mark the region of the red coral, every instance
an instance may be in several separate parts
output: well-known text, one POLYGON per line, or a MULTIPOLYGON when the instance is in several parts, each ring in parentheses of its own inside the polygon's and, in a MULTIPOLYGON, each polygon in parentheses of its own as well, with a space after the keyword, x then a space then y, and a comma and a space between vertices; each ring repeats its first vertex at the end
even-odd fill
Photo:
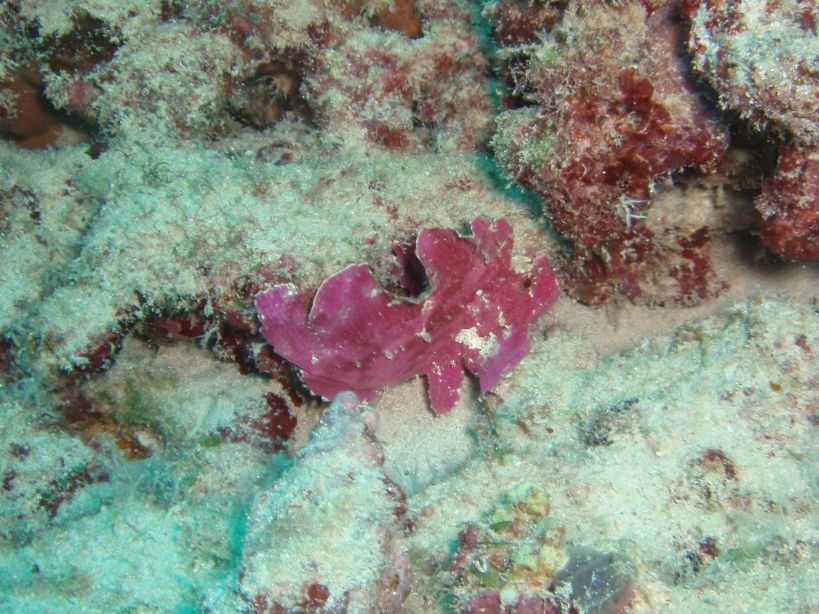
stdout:
POLYGON ((302 608, 309 611, 316 610, 323 607, 330 595, 330 592, 326 586, 318 582, 313 582, 303 588, 303 590, 306 595, 304 601, 299 604, 302 608))
POLYGON ((761 241, 780 257, 796 261, 807 262, 819 260, 819 147, 781 147, 776 172, 772 179, 764 184, 756 205, 762 216, 760 235, 761 241))
POLYGON ((473 238, 463 237, 448 229, 423 230, 417 238, 416 253, 429 278, 430 292, 423 300, 403 301, 387 294, 378 284, 367 265, 353 265, 325 280, 316 294, 308 317, 305 301, 288 285, 278 285, 255 297, 264 335, 279 354, 302 368, 304 383, 316 393, 329 398, 346 389, 366 399, 372 399, 385 387, 421 374, 427 377, 431 407, 440 414, 450 410, 458 399, 465 369, 478 376, 482 393, 496 385, 502 376, 524 357, 531 346, 527 327, 556 301, 560 288, 546 257, 538 259, 529 275, 515 272, 511 266, 512 230, 503 218, 493 224, 481 216, 472 221, 473 238))
POLYGON ((699 300, 703 300, 716 288, 727 287, 727 282, 713 281, 714 273, 711 265, 709 250, 711 242, 707 226, 703 226, 689 235, 677 238, 678 243, 681 249, 678 255, 678 265, 670 267, 669 274, 678 284, 678 303, 683 304, 696 304, 699 300))
MULTIPOLYGON (((669 9, 661 9, 649 14, 632 2, 609 9, 598 7, 567 13, 553 34, 545 35, 541 54, 530 57, 523 83, 517 88, 531 106, 501 114, 493 146, 501 163, 519 183, 543 196, 548 205, 548 214, 556 230, 573 241, 573 249, 565 270, 570 280, 569 289, 584 303, 602 303, 616 291, 632 299, 641 296, 667 251, 677 249, 663 245, 645 222, 658 179, 682 168, 709 170, 718 162, 727 145, 727 131, 710 117, 689 78, 676 46, 680 31, 669 9), (629 49, 632 59, 624 66, 622 49, 629 49), (639 29, 633 25, 634 17, 644 18, 639 29)), ((712 293, 708 278, 691 280, 712 293)))

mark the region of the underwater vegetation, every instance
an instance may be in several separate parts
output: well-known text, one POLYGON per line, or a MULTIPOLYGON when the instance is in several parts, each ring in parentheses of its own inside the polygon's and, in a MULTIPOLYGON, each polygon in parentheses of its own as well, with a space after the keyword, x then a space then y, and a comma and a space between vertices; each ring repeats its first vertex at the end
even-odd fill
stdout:
POLYGON ((308 317, 305 301, 290 286, 276 286, 261 293, 255 299, 264 335, 276 352, 302 369, 304 383, 315 393, 329 399, 348 389, 369 400, 383 388, 423 373, 427 378, 431 409, 442 414, 454 408, 463 384, 464 368, 479 377, 481 394, 493 388, 528 352, 530 345, 528 327, 558 299, 559 285, 547 257, 538 258, 529 274, 516 273, 511 265, 512 247, 511 227, 503 218, 492 222, 480 217, 471 222, 472 237, 461 237, 452 231, 433 229, 420 232, 410 261, 407 257, 398 278, 406 278, 410 269, 422 275, 429 287, 413 300, 401 300, 382 291, 366 265, 351 266, 325 280, 314 297, 308 317))

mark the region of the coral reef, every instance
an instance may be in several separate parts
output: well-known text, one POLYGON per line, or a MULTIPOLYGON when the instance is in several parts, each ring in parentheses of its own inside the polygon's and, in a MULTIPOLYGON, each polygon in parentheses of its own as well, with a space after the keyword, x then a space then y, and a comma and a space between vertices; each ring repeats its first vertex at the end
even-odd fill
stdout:
POLYGON ((37 432, 37 416, 33 416, 26 402, 4 395, 1 406, 4 426, 2 437, 3 450, 2 489, 0 499, 0 535, 4 541, 24 543, 45 529, 56 520, 65 518, 69 513, 73 516, 82 515, 83 508, 89 506, 84 491, 90 484, 103 484, 110 479, 107 468, 99 462, 97 456, 78 439, 67 433, 37 432))
POLYGON ((621 557, 597 552, 589 548, 569 546, 563 542, 563 530, 555 519, 550 517, 548 498, 539 486, 531 484, 521 484, 497 502, 484 519, 467 527, 459 536, 459 548, 449 569, 451 588, 463 614, 500 614, 518 612, 544 612, 550 614, 578 611, 590 614, 616 613, 633 598, 633 571, 621 557))
POLYGON ((768 130, 781 144, 774 176, 765 182, 756 204, 761 217, 760 236, 763 243, 774 253, 783 258, 798 261, 819 261, 819 202, 817 160, 819 153, 819 72, 816 68, 819 58, 818 13, 815 5, 792 0, 754 4, 738 1, 689 0, 684 5, 691 22, 689 44, 695 67, 717 91, 721 105, 737 114, 760 131, 768 130))
MULTIPOLYGON (((386 387, 422 373, 427 378, 431 408, 440 414, 449 411, 458 401, 465 369, 479 377, 481 394, 494 387, 507 372, 527 354, 530 344, 528 327, 558 299, 559 286, 546 257, 537 258, 530 273, 517 273, 512 267, 512 229, 503 218, 492 223, 480 217, 471 222, 474 238, 459 237, 455 232, 441 229, 423 230, 418 236, 414 252, 415 268, 430 285, 416 300, 401 300, 383 291, 366 265, 352 265, 325 280, 317 292, 308 315, 305 300, 292 287, 280 284, 255 297, 264 335, 276 352, 302 369, 304 383, 315 393, 330 399, 348 389, 369 400, 386 387)), ((401 275, 406 277, 409 267, 405 261, 401 275)))
MULTIPOLYGON (((406 499, 385 474, 376 411, 344 393, 324 415, 307 444, 291 439, 281 443, 296 454, 291 461, 246 429, 269 413, 270 381, 242 374, 184 338, 154 346, 128 336, 113 368, 83 383, 73 398, 37 399, 42 392, 23 379, 0 400, 3 429, 1 589, 10 611, 103 612, 121 607, 202 608, 212 611, 338 611, 350 604, 348 611, 580 612, 684 612, 717 606, 728 611, 752 595, 764 610, 790 612, 811 607, 811 580, 816 558, 809 544, 814 515, 809 502, 813 492, 804 463, 813 444, 816 400, 814 353, 819 343, 815 315, 809 305, 758 299, 733 309, 729 316, 688 324, 633 351, 599 361, 581 339, 565 331, 537 341, 514 375, 488 397, 473 435, 483 450, 406 499)), ((436 426, 422 433, 437 446, 449 445, 436 426)), ((300 407, 297 432, 311 417, 300 407)))
POLYGON ((0 129, 30 147, 54 144, 64 121, 54 110, 58 109, 84 122, 84 129, 121 133, 136 126, 188 136, 222 134, 233 129, 232 117, 262 129, 289 115, 316 122, 328 133, 400 149, 430 147, 470 150, 488 138, 492 117, 486 83, 487 59, 476 44, 469 10, 454 3, 426 3, 421 10, 412 2, 279 2, 249 1, 236 6, 208 0, 180 4, 152 0, 132 9, 66 3, 59 9, 26 2, 2 10, 0 18, 7 30, 28 35, 8 40, 16 61, 7 69, 2 88, 7 92, 0 129), (27 114, 26 122, 14 117, 27 114))
POLYGON ((282 455, 272 454, 261 435, 241 441, 221 433, 266 416, 266 395, 278 390, 262 379, 242 377, 234 365, 218 363, 208 351, 192 347, 188 341, 157 347, 132 338, 125 340, 118 362, 104 374, 71 391, 50 395, 29 379, 5 387, 0 403, 4 427, 0 433, 3 487, 0 491, 0 589, 3 611, 102 612, 144 607, 160 611, 186 603, 215 612, 241 611, 243 604, 235 587, 234 565, 239 556, 241 522, 263 475, 276 474, 285 463, 282 455))
MULTIPOLYGON (((813 354, 819 329, 810 305, 782 304, 759 297, 737 306, 727 316, 687 324, 630 352, 602 359, 571 334, 557 334, 535 345, 516 371, 515 382, 503 383, 486 403, 485 422, 478 435, 492 455, 487 462, 476 458, 452 480, 433 485, 409 499, 409 512, 415 523, 408 548, 422 559, 414 586, 423 591, 436 589, 443 574, 457 597, 454 607, 450 593, 439 598, 450 610, 469 612, 568 611, 569 596, 588 598, 573 604, 583 613, 598 603, 599 612, 684 612, 737 608, 737 595, 753 593, 758 609, 794 612, 813 607, 815 598, 801 590, 811 584, 817 557, 809 538, 816 515, 811 502, 816 490, 798 457, 787 451, 811 449, 816 415, 816 379, 813 354), (581 570, 599 566, 599 577, 612 578, 592 590, 581 570), (775 577, 789 587, 777 590, 767 583, 775 577), (560 357, 573 357, 572 368, 560 357)), ((410 605, 425 610, 410 594, 410 605)))
POLYGON ((741 117, 759 126, 772 122, 776 129, 784 132, 801 144, 819 144, 819 100, 816 95, 819 79, 816 68, 819 57, 819 38, 817 34, 817 9, 815 5, 797 0, 749 2, 739 0, 687 0, 684 5, 691 22, 688 46, 692 53, 694 67, 705 76, 718 93, 720 104, 739 113, 741 117))
POLYGON ((69 0, 0 2, 0 487, 0 613, 180 612, 293 614, 358 612, 628 614, 757 611, 796 614, 817 610, 815 439, 817 396, 816 244, 815 7, 809 3, 699 0, 69 0))
POLYGON ((390 32, 379 33, 359 32, 345 40, 338 48, 327 51, 323 60, 325 69, 306 78, 307 99, 316 110, 317 120, 331 135, 342 127, 356 126, 363 131, 368 141, 396 150, 414 150, 433 147, 439 150, 470 151, 483 144, 489 137, 492 121, 489 93, 484 75, 488 72, 488 62, 477 46, 474 34, 470 32, 470 13, 452 3, 445 14, 433 15, 422 38, 415 40, 390 32))
POLYGON ((368 261, 376 267, 390 246, 416 234, 420 218, 432 226, 456 227, 480 214, 509 217, 515 227, 535 228, 485 176, 480 148, 491 127, 486 57, 479 48, 469 9, 444 2, 411 3, 244 2, 241 6, 206 0, 182 4, 154 0, 143 3, 63 3, 58 6, 25 1, 0 7, 3 58, 0 65, 0 131, 8 138, 0 144, 0 165, 7 171, 0 195, 6 240, 0 249, 12 268, 4 270, 0 333, 9 369, 55 379, 103 370, 114 362, 124 335, 154 317, 191 317, 205 323, 200 338, 220 353, 254 369, 259 335, 250 295, 236 290, 249 284, 294 282, 308 289, 350 261, 368 261), (64 145, 42 156, 26 157, 19 147, 64 145), (436 150, 466 154, 441 165, 436 150), (448 206, 429 213, 425 204, 443 196, 448 206), (87 144, 71 147, 64 138, 66 130, 87 144), (303 237, 303 251, 286 244, 293 235, 303 237), (310 216, 321 220, 310 233, 302 225, 310 216), (417 155, 409 163, 400 151, 405 145, 417 155), (42 219, 26 219, 26 208, 39 212, 42 219), (313 245, 334 246, 317 255, 313 245), (383 254, 373 243, 383 238, 383 254))
MULTIPOLYGON (((614 7, 593 4, 568 7, 557 24, 545 18, 548 28, 505 51, 515 94, 525 106, 501 113, 493 145, 499 161, 514 180, 544 197, 550 221, 559 232, 571 239, 571 254, 564 268, 568 275, 567 288, 583 302, 600 303, 615 293, 651 301, 696 301, 720 290, 722 283, 715 279, 705 254, 700 255, 706 263, 695 271, 696 280, 679 284, 676 292, 652 288, 653 279, 669 275, 686 261, 684 244, 696 235, 709 232, 705 226, 651 229, 647 220, 660 179, 684 168, 713 169, 727 147, 727 130, 708 114, 675 47, 681 31, 669 8, 650 12, 640 2, 626 2, 614 7)), ((496 34, 501 42, 509 38, 502 20, 496 34)), ((511 38, 516 44, 522 32, 511 38)))
POLYGON ((523 239, 520 249, 531 249, 533 224, 525 213, 511 211, 509 197, 492 193, 487 177, 482 177, 478 158, 464 158, 439 172, 436 156, 418 156, 408 165, 398 154, 370 152, 365 162, 352 150, 343 156, 333 147, 307 142, 300 150, 298 134, 280 134, 293 141, 291 162, 282 165, 278 157, 260 160, 256 153, 267 145, 269 137, 244 137, 238 158, 200 145, 171 146, 141 132, 134 141, 123 142, 94 160, 78 147, 48 152, 49 167, 44 167, 37 156, 0 142, 0 164, 9 170, 2 193, 8 229, 0 251, 11 265, 0 272, 7 301, 0 302, 0 334, 15 344, 14 359, 26 369, 52 377, 110 363, 122 334, 145 320, 195 312, 206 318, 204 340, 216 338, 229 327, 234 343, 238 329, 247 333, 248 344, 258 344, 258 326, 252 311, 252 293, 236 291, 239 286, 291 282, 307 290, 350 262, 370 261, 376 269, 388 266, 390 246, 406 240, 418 232, 411 221, 419 217, 426 203, 447 195, 448 206, 425 215, 431 226, 456 227, 480 213, 498 217, 505 214, 523 239), (385 178, 381 169, 403 165, 401 180, 385 178), (292 235, 302 239, 299 245, 287 244, 292 235), (314 245, 326 245, 332 248, 317 252, 314 245), (184 174, 170 170, 184 166, 184 174), (373 186, 362 194, 361 185, 373 186))

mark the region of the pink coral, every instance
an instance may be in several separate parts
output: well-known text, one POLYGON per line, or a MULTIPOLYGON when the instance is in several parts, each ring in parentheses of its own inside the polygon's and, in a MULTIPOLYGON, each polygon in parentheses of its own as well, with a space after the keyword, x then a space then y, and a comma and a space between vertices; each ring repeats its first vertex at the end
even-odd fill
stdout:
POLYGON ((314 392, 330 399, 343 390, 352 390, 365 399, 372 399, 385 387, 421 374, 427 377, 431 407, 438 413, 448 412, 458 400, 465 369, 479 377, 481 393, 493 387, 530 349, 528 327, 558 299, 559 285, 546 256, 536 260, 529 274, 518 273, 511 267, 512 229, 503 218, 493 223, 480 216, 472 222, 473 237, 462 237, 448 229, 423 230, 416 239, 416 257, 427 273, 430 287, 424 300, 400 300, 381 289, 367 265, 353 265, 325 280, 316 294, 309 315, 304 300, 288 285, 278 285, 255 297, 264 336, 280 355, 302 368, 304 382, 314 392))

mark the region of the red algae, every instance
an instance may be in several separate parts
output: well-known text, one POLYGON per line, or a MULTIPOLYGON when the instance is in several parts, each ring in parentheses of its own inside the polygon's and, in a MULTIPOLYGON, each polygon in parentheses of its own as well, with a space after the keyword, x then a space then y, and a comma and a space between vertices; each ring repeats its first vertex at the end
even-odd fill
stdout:
POLYGON ((783 258, 806 263, 819 260, 819 147, 792 147, 782 146, 780 151, 774 176, 763 184, 762 192, 755 202, 761 217, 760 240, 773 252, 783 258))
MULTIPOLYGON (((548 217, 557 231, 571 239, 571 251, 563 268, 568 277, 567 289, 585 303, 602 303, 616 293, 636 300, 642 295, 650 277, 658 275, 677 249, 665 236, 661 242, 645 221, 650 212, 656 181, 686 167, 706 172, 714 168, 727 147, 727 130, 708 114, 675 47, 681 31, 668 8, 648 13, 640 4, 626 3, 616 8, 590 7, 568 11, 530 54, 519 90, 527 106, 501 114, 493 146, 502 165, 517 182, 541 195, 548 206, 548 217), (631 59, 623 64, 624 53, 631 59)), ((706 273, 707 264, 692 282, 701 289, 697 294, 712 295, 721 289, 706 273)), ((681 293, 669 298, 686 303, 693 296, 683 288, 681 293)), ((689 240, 679 230, 669 229, 676 242, 689 240)))
POLYGON ((399 301, 382 291, 366 264, 351 266, 325 280, 318 290, 308 316, 304 300, 288 285, 279 285, 255 297, 264 335, 278 353, 301 368, 305 384, 315 393, 330 399, 343 390, 351 390, 369 400, 385 387, 421 374, 427 377, 431 407, 440 414, 449 411, 458 401, 465 369, 479 377, 482 394, 496 385, 504 375, 526 355, 530 344, 528 327, 556 301, 560 290, 547 258, 538 258, 529 274, 516 273, 511 267, 512 229, 503 218, 493 223, 478 217, 472 223, 474 238, 457 236, 456 232, 438 229, 421 231, 414 251, 429 280, 430 292, 416 301, 399 301))

